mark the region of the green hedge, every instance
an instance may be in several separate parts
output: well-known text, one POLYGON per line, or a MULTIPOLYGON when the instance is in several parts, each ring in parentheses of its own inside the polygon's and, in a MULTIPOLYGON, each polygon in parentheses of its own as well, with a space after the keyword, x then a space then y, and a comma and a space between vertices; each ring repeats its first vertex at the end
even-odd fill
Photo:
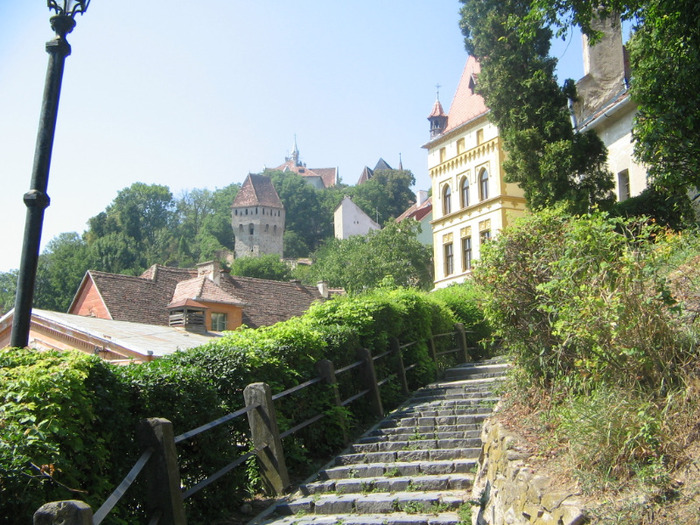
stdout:
MULTIPOLYGON (((198 348, 139 365, 115 367, 95 357, 73 352, 59 353, 6 349, 0 353, 0 522, 30 522, 32 514, 43 502, 66 499, 82 499, 97 509, 130 468, 140 453, 134 435, 139 419, 161 416, 173 422, 176 435, 243 407, 243 387, 252 382, 267 382, 276 393, 316 376, 315 363, 328 358, 339 368, 356 361, 356 348, 367 347, 376 355, 387 349, 392 336, 404 343, 419 340, 403 352, 407 363, 418 363, 409 376, 412 389, 434 379, 436 371, 426 340, 432 334, 452 331, 457 320, 464 322, 469 330, 483 321, 477 311, 461 306, 456 290, 436 296, 413 290, 384 290, 340 298, 312 306, 305 316, 260 329, 239 329, 198 348), (33 468, 33 464, 51 475, 52 479, 33 468)), ((315 385, 296 395, 286 397, 275 403, 282 431, 322 410, 330 417, 284 440, 285 454, 293 475, 302 476, 317 459, 341 448, 343 431, 367 422, 368 407, 362 399, 343 411, 333 407, 331 391, 324 385, 315 385)), ((177 445, 183 484, 188 487, 211 474, 248 449, 246 417, 177 445)), ((247 464, 186 501, 191 522, 213 522, 258 487, 255 465, 247 464)), ((108 519, 111 523, 134 523, 144 520, 139 513, 141 488, 136 486, 108 519)), ((395 378, 381 387, 385 410, 397 405, 402 398, 395 378)), ((341 397, 348 397, 357 379, 351 372, 340 377, 341 397)), ((395 364, 386 359, 376 361, 380 380, 394 372, 395 364)))

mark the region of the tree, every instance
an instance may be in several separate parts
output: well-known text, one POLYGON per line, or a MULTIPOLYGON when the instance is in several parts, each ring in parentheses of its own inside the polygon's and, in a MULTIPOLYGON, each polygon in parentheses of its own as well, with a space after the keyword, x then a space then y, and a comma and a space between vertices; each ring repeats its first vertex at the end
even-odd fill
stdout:
POLYGON ((2 316, 14 307, 18 275, 18 270, 10 270, 12 271, 0 273, 0 316, 2 316))
POLYGON ((288 281, 291 276, 291 271, 288 265, 281 261, 278 255, 272 254, 267 254, 255 257, 245 257, 236 259, 233 264, 231 270, 232 275, 243 276, 279 281, 288 281))
POLYGON ((536 11, 549 23, 557 24, 563 33, 575 25, 594 39, 597 35, 591 27, 591 21, 598 16, 618 16, 636 21, 636 30, 628 42, 632 73, 631 96, 638 106, 638 113, 633 131, 636 157, 646 165, 652 182, 656 187, 672 196, 700 186, 700 127, 697 109, 700 105, 700 93, 696 88, 700 72, 700 5, 694 0, 600 0, 594 3, 583 0, 535 0, 536 11))
POLYGON ((352 189, 353 202, 359 206, 365 213, 381 225, 390 219, 399 217, 409 206, 415 202, 415 196, 410 188, 415 184, 415 178, 410 170, 377 170, 370 179, 352 189))
POLYGON ((308 255, 310 251, 315 249, 320 241, 321 224, 323 219, 317 193, 324 190, 317 190, 297 174, 278 171, 271 171, 266 173, 271 179, 277 193, 285 208, 285 238, 292 233, 296 238, 290 245, 297 248, 293 254, 285 251, 285 255, 298 257, 308 255))
POLYGON ((34 307, 57 311, 67 311, 82 279, 86 272, 93 266, 94 260, 87 244, 77 232, 59 234, 47 244, 46 248, 39 258, 34 299, 34 307))
POLYGON ((567 109, 567 98, 576 96, 573 82, 567 82, 562 89, 556 83, 554 72, 557 61, 549 55, 552 32, 544 23, 543 18, 534 16, 530 0, 463 0, 461 26, 467 50, 479 60, 482 67, 476 90, 483 96, 490 111, 490 118, 498 127, 507 155, 503 165, 507 181, 517 183, 523 190, 530 208, 537 209, 550 206, 559 201, 567 201, 573 211, 583 212, 595 204, 609 206, 614 200, 612 175, 606 170, 607 150, 594 131, 575 135, 570 124, 567 109))
POLYGON ((389 221, 383 229, 372 231, 363 236, 354 236, 344 240, 332 239, 315 253, 314 262, 305 278, 309 284, 322 280, 326 281, 332 286, 345 288, 348 292, 356 292, 379 286, 389 280, 400 286, 411 286, 426 289, 432 287, 432 274, 431 249, 418 241, 416 235, 420 226, 416 221, 404 221, 400 223, 389 221))

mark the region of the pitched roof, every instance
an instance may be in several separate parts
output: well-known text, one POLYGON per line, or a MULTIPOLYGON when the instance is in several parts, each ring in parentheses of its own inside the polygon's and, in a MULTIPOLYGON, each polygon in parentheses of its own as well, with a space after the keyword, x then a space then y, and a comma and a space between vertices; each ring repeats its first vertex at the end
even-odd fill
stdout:
POLYGON ((188 299, 192 299, 198 301, 237 305, 242 306, 245 304, 242 300, 224 291, 221 286, 216 284, 209 278, 205 276, 201 276, 191 279, 179 282, 176 287, 173 293, 172 302, 175 303, 188 299))
POLYGON ((468 58, 463 71, 461 79, 452 102, 448 115, 447 125, 443 134, 448 132, 477 117, 488 112, 488 109, 483 98, 474 92, 475 80, 480 72, 480 65, 476 59, 471 54, 468 58))
POLYGON ((232 207, 256 206, 264 206, 274 208, 282 208, 284 207, 272 183, 270 178, 262 175, 249 174, 246 178, 241 188, 235 198, 232 207))
POLYGON ((391 166, 382 158, 380 157, 377 163, 374 168, 374 171, 383 170, 392 170, 391 166))
POLYGON ((198 269, 181 269, 155 265, 138 277, 88 271, 69 311, 72 310, 78 296, 88 280, 92 280, 112 319, 165 326, 169 324, 168 306, 190 299, 200 302, 230 304, 243 307, 243 323, 252 327, 266 326, 303 314, 315 300, 324 300, 317 288, 294 283, 235 276, 222 272, 218 284, 206 276, 198 276, 198 269))
POLYGON ((444 112, 443 108, 439 100, 440 99, 436 99, 435 103, 431 112, 428 117, 429 119, 435 117, 446 116, 444 112))
POLYGON ((418 221, 422 220, 422 219, 432 211, 432 197, 430 197, 421 203, 415 203, 412 205, 398 217, 397 217, 396 221, 399 222, 405 219, 409 218, 413 218, 418 221))
POLYGON ((288 158, 285 163, 275 168, 276 171, 292 172, 306 178, 311 178, 316 177, 320 178, 325 188, 331 187, 337 185, 338 172, 338 168, 307 168, 305 164, 297 164, 293 158, 288 158))

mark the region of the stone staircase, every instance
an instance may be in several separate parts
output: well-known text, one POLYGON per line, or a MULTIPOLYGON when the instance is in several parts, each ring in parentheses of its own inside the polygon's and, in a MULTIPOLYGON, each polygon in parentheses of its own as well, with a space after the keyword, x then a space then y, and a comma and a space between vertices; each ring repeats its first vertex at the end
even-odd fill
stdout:
POLYGON ((382 525, 443 525, 464 523, 465 509, 469 504, 473 477, 481 448, 480 433, 482 423, 490 414, 498 399, 494 391, 509 365, 496 360, 461 365, 447 370, 442 381, 424 387, 319 472, 311 481, 300 486, 297 492, 279 501, 275 506, 253 520, 250 524, 301 525, 311 524, 382 525))

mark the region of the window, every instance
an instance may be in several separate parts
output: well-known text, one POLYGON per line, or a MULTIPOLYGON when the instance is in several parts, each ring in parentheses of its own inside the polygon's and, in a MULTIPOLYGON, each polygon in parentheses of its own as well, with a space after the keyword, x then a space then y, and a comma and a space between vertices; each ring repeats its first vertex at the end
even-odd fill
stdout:
POLYGON ((624 201, 630 197, 630 184, 629 173, 628 169, 624 169, 618 173, 618 201, 624 201))
POLYGON ((267 233, 269 230, 269 224, 266 224, 265 227, 265 232, 267 233))
POLYGON ((482 201, 488 199, 489 190, 488 185, 488 173, 486 169, 481 169, 479 176, 479 180, 480 198, 482 201))
POLYGON ((461 208, 465 208, 469 206, 469 187, 468 178, 464 177, 461 182, 460 187, 461 208))
POLYGON ((458 155, 462 154, 465 150, 465 140, 466 139, 462 138, 458 140, 457 145, 457 153, 458 155))
POLYGON ((249 225, 249 234, 252 235, 254 234, 254 225, 255 224, 251 223, 249 225))
POLYGON ((444 258, 445 274, 446 276, 450 275, 454 272, 453 249, 453 243, 449 243, 444 245, 444 258))
POLYGON ((482 144, 484 141, 484 131, 483 129, 479 129, 476 133, 476 140, 477 146, 482 144))
POLYGON ((440 157, 440 161, 441 163, 445 161, 446 155, 446 148, 442 147, 444 148, 441 148, 439 153, 440 157))
POLYGON ((218 312, 212 312, 211 317, 211 322, 212 326, 210 330, 219 332, 220 331, 225 331, 227 328, 227 314, 218 312))
POLYGON ((472 268, 472 246, 471 237, 462 238, 462 267, 464 272, 472 268))
POLYGON ((449 184, 444 187, 443 193, 443 214, 446 215, 451 213, 451 192, 449 184))
POLYGON ((490 240, 491 236, 490 234, 490 230, 485 230, 480 233, 480 240, 481 244, 484 244, 490 240))

